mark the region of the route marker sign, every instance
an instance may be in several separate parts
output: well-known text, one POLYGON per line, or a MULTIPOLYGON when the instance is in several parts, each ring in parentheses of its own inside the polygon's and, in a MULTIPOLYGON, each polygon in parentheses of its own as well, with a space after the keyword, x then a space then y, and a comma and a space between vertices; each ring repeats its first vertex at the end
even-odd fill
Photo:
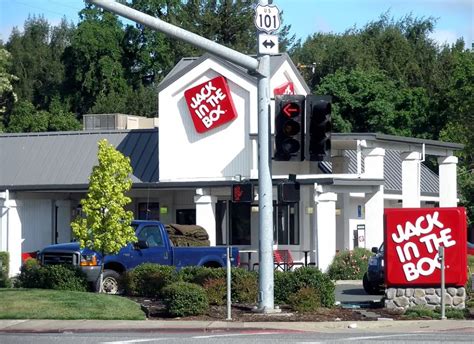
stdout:
POLYGON ((255 10, 254 22, 257 29, 261 31, 265 32, 269 34, 279 29, 281 24, 280 17, 280 11, 276 5, 262 5, 258 4, 255 10))

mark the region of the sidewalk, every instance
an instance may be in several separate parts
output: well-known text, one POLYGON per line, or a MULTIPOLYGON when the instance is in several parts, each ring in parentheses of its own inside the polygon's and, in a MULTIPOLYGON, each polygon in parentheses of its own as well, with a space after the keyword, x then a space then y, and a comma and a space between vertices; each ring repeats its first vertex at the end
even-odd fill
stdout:
POLYGON ((371 321, 349 322, 345 321, 335 322, 243 322, 221 321, 165 321, 145 320, 141 321, 87 320, 0 320, 0 333, 42 333, 85 332, 122 332, 126 331, 137 332, 173 332, 194 331, 198 332, 225 331, 266 330, 274 330, 307 331, 324 333, 347 332, 357 333, 364 332, 385 332, 390 333, 460 331, 474 332, 474 322, 470 320, 440 320, 392 321, 388 320, 382 321, 371 321))

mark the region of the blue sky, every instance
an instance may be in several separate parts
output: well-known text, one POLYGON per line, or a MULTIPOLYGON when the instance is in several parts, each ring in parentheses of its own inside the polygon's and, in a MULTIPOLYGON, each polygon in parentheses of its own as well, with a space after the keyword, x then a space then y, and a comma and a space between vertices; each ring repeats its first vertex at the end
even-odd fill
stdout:
MULTIPOLYGON (((432 37, 441 43, 445 42, 452 43, 459 37, 463 37, 468 48, 474 43, 474 0, 468 0, 273 0, 275 4, 284 12, 284 23, 292 25, 292 32, 303 39, 315 32, 329 32, 340 33, 354 26, 361 28, 368 22, 378 19, 381 14, 390 11, 390 15, 397 19, 411 13, 416 17, 432 17, 437 18, 436 30, 432 37)), ((15 25, 21 30, 28 15, 43 15, 52 24, 57 24, 63 16, 77 24, 78 18, 77 12, 83 8, 83 0, 0 0, 0 39, 6 42, 12 29, 15 25)))

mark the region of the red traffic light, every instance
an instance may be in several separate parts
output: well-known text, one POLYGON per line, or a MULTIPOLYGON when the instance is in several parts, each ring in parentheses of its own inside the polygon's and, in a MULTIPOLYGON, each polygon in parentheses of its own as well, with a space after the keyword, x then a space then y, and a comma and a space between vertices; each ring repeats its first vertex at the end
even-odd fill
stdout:
POLYGON ((300 113, 301 109, 299 104, 297 103, 291 102, 284 105, 282 110, 283 114, 289 118, 292 118, 297 116, 301 114, 300 113))

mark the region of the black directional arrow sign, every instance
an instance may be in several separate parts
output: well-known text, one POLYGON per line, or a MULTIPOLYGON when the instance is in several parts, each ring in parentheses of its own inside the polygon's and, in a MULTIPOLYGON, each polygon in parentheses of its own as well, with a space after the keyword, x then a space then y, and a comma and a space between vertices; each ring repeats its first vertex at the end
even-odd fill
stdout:
POLYGON ((279 53, 278 48, 278 37, 279 36, 260 33, 258 37, 258 45, 259 51, 257 51, 261 54, 267 54, 271 55, 279 53))
POLYGON ((270 49, 274 47, 275 45, 275 43, 271 40, 266 40, 261 44, 266 48, 270 48, 270 49))

